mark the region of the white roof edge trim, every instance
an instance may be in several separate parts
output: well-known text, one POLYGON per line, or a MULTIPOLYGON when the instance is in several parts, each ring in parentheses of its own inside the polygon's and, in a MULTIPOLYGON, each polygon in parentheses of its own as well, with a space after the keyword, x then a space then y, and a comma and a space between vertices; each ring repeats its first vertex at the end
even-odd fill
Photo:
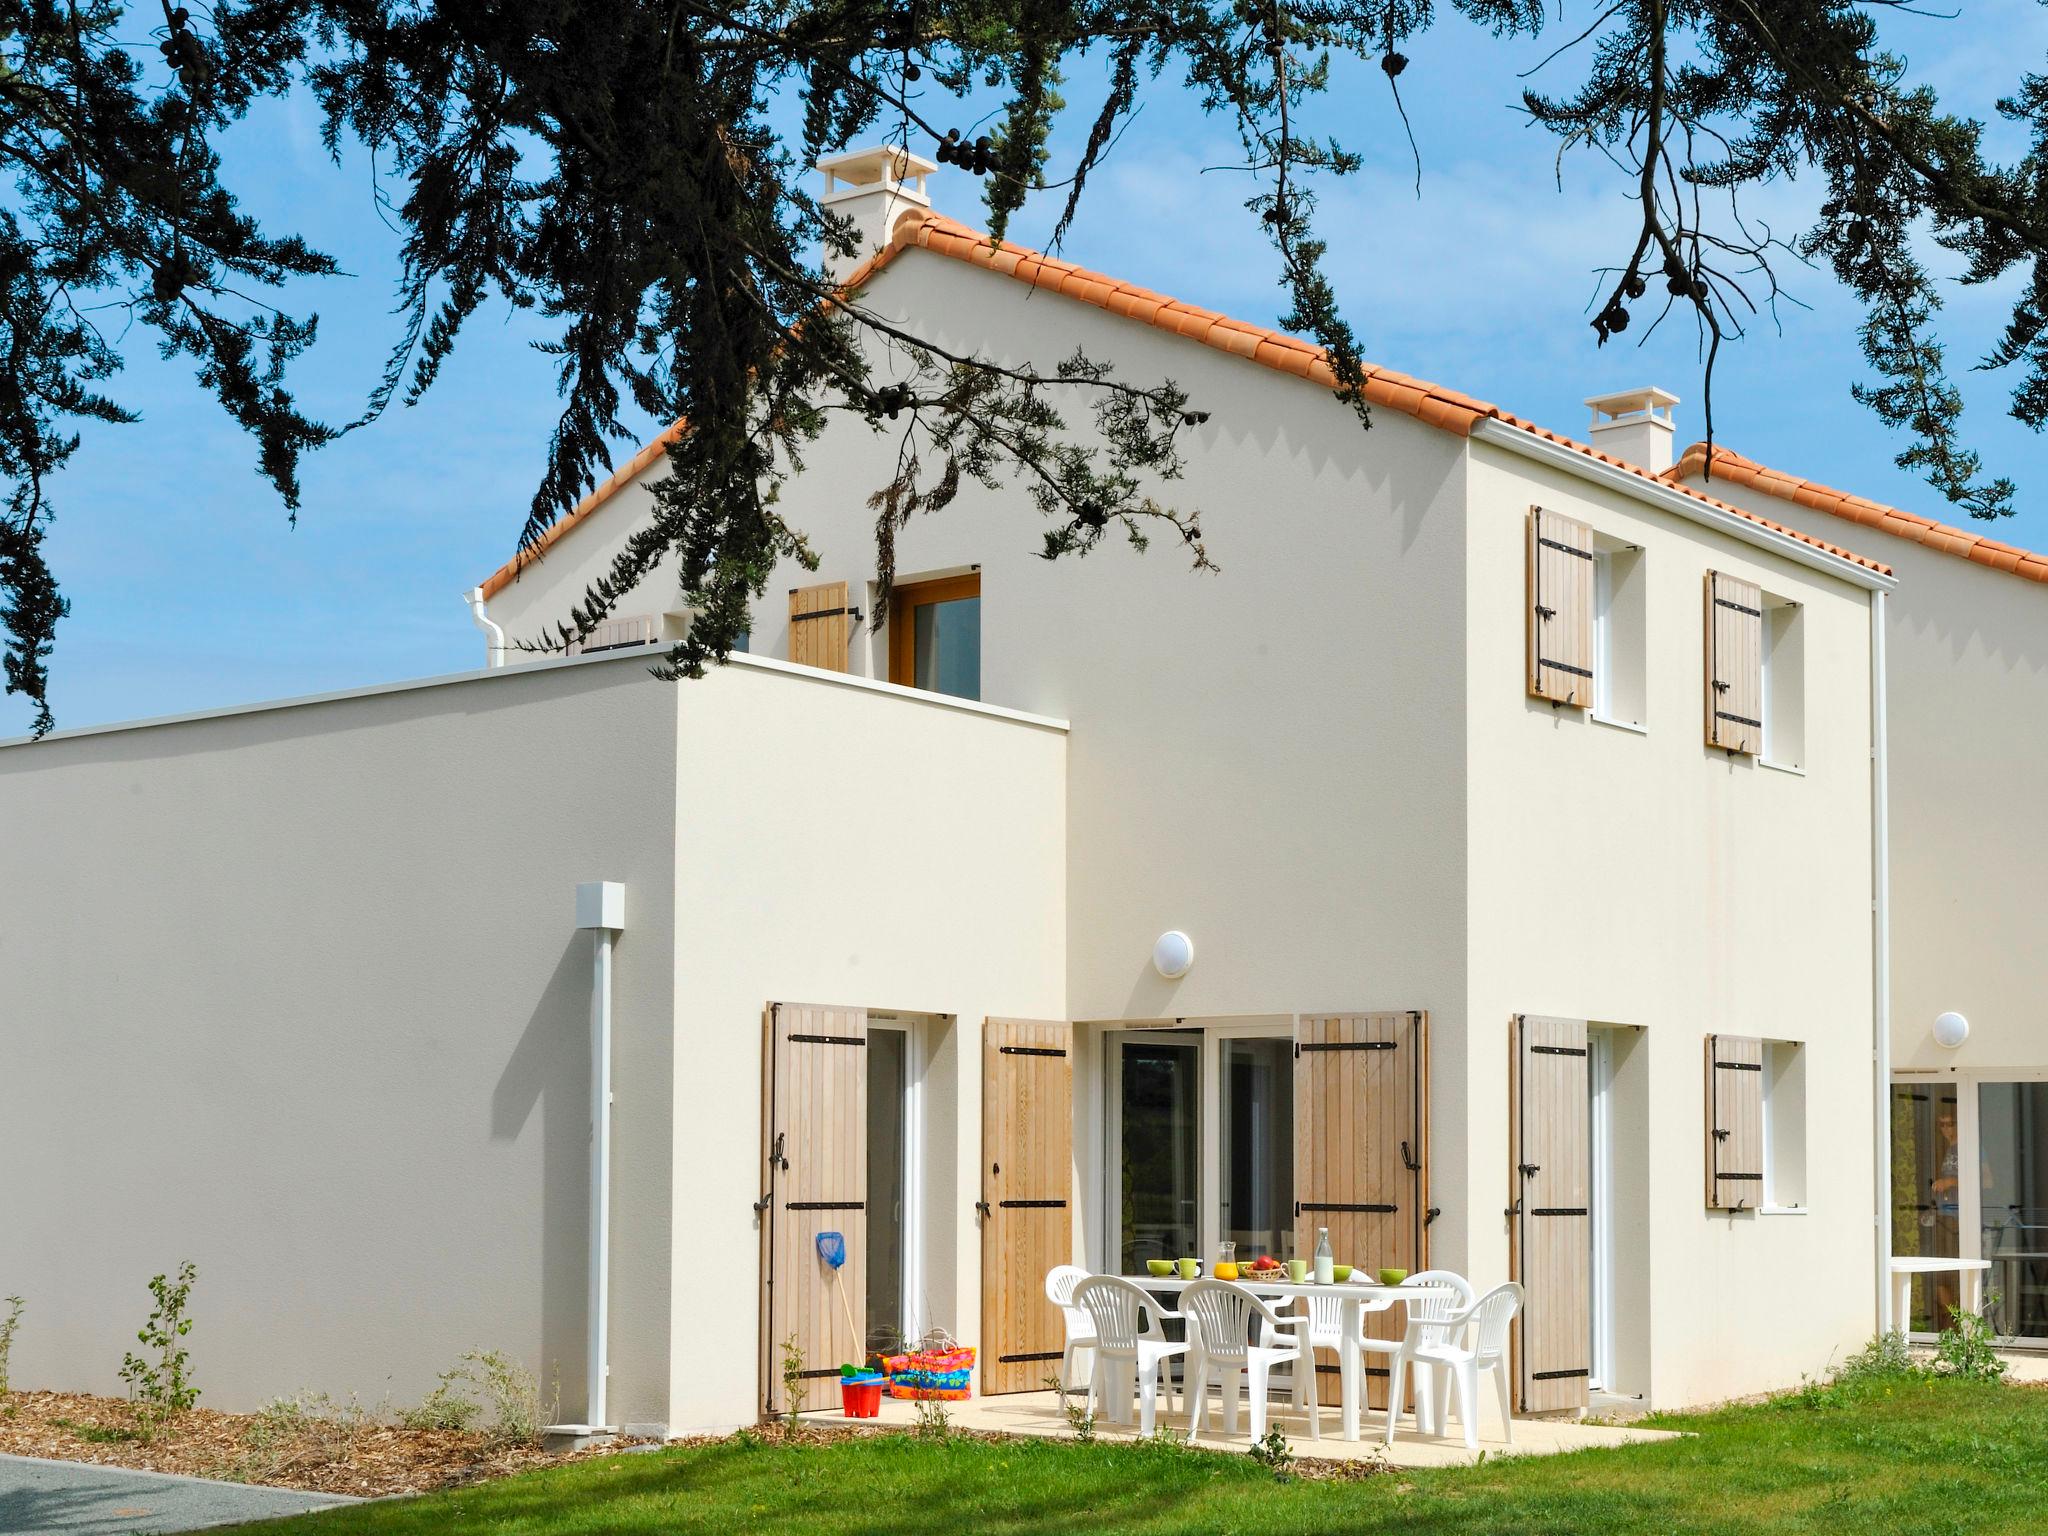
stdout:
MULTIPOLYGON (((116 733, 212 720, 531 674, 566 668, 606 664, 658 655, 667 648, 658 643, 604 651, 598 654, 556 658, 249 703, 56 730, 43 737, 24 735, 0 738, 0 750, 116 733)), ((789 674, 802 679, 904 698, 921 704, 1066 733, 1071 729, 1067 721, 849 674, 840 674, 769 658, 734 653, 727 663, 740 669, 789 674)))
POLYGON ((1896 577, 1887 576, 1665 485, 1493 418, 1476 424, 1473 437, 1614 490, 1793 561, 1871 591, 1896 591, 1896 577))

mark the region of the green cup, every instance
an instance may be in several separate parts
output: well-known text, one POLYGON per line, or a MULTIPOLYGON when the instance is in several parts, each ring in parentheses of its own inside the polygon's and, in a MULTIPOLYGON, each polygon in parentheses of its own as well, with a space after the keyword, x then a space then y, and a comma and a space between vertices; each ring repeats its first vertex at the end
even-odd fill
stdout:
POLYGON ((1290 1282, 1298 1284, 1305 1283, 1308 1272, 1308 1265, 1307 1260, 1297 1258, 1286 1261, 1286 1267, 1290 1282))
POLYGON ((1198 1277, 1199 1261, 1192 1257, 1183 1257, 1178 1260, 1176 1266, 1180 1278, 1190 1281, 1198 1277))

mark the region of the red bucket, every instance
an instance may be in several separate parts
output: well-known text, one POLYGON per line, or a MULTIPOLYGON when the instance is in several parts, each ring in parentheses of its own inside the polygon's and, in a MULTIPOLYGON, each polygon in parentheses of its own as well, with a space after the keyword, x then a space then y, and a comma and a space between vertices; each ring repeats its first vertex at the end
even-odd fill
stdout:
POLYGON ((878 1418, 883 1384, 879 1379, 866 1380, 842 1379, 841 1386, 843 1411, 847 1418, 878 1418))

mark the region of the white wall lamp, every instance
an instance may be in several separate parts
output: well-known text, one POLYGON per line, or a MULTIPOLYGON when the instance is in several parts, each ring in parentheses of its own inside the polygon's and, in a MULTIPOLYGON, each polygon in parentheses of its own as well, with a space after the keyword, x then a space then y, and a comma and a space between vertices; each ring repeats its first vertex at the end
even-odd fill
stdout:
POLYGON ((1969 1024, 1965 1016, 1955 1011, 1945 1011, 1936 1018, 1933 1025, 1933 1035, 1937 1044, 1944 1048, 1952 1050, 1959 1048, 1968 1038, 1969 1024))
POLYGON ((612 999, 613 950, 615 937, 624 928, 625 886, 617 881, 580 882, 576 888, 576 928, 593 931, 592 1040, 592 1128, 589 1278, 588 1380, 585 1433, 608 1433, 608 1325, 612 999))
POLYGON ((1192 965, 1195 953, 1193 940, 1180 930, 1170 930, 1161 934, 1155 942, 1151 960, 1158 974, 1169 980, 1178 979, 1186 974, 1192 965))

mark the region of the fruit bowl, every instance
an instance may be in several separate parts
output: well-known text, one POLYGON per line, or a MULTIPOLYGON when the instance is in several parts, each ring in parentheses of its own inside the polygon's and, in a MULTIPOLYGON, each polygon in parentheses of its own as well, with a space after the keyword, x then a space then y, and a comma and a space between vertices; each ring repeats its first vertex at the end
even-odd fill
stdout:
POLYGON ((1155 1259, 1146 1260, 1146 1267, 1149 1274, 1154 1277, 1163 1278, 1172 1276, 1175 1272, 1175 1263, 1171 1259, 1155 1259))
POLYGON ((1378 1280, 1382 1285, 1391 1286, 1399 1286, 1407 1279, 1409 1273, 1406 1269, 1398 1268, 1382 1268, 1377 1272, 1378 1280))

